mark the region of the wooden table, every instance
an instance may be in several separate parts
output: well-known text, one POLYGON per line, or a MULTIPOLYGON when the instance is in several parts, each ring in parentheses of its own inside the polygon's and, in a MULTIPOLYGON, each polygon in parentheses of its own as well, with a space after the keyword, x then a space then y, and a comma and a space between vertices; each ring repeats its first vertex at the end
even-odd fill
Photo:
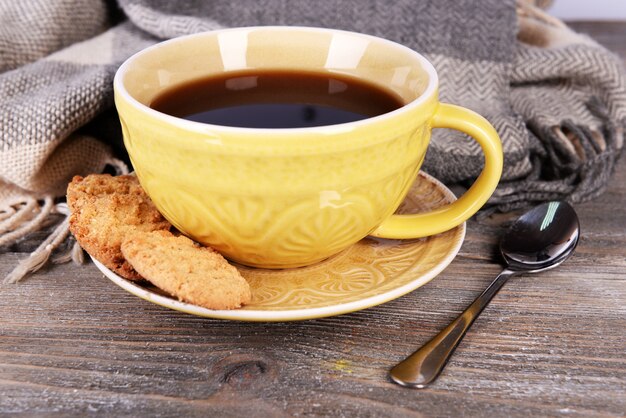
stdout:
MULTIPOLYGON (((467 238, 458 256, 447 269, 434 280, 409 295, 377 307, 337 317, 294 323, 241 323, 200 318, 159 307, 131 295, 104 278, 92 263, 82 267, 67 264, 51 267, 18 285, 0 287, 0 414, 84 415, 88 414, 162 416, 472 416, 624 416, 626 410, 626 167, 622 160, 607 192, 595 201, 578 205, 583 234, 576 254, 561 267, 538 276, 515 279, 504 288, 467 335, 441 377, 432 387, 418 391, 399 387, 387 380, 388 369, 429 339, 458 315, 485 287, 500 270, 493 252, 502 228, 468 223, 467 238)), ((589 33, 626 58, 626 23, 602 24, 581 23, 574 26, 589 33)), ((31 239, 0 253, 0 277, 4 276, 34 245, 31 239)))

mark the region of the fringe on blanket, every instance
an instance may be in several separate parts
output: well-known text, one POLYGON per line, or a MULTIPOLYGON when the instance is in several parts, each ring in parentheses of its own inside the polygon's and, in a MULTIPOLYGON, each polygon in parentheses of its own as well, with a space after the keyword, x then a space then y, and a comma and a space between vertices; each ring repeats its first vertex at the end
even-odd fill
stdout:
MULTIPOLYGON (((84 254, 82 249, 75 240, 68 251, 51 258, 52 254, 65 242, 69 235, 69 224, 70 210, 65 202, 55 203, 54 196, 46 195, 43 199, 39 200, 31 197, 27 197, 0 208, 0 247, 10 246, 18 242, 31 233, 42 229, 51 215, 60 214, 64 216, 63 220, 58 224, 52 232, 28 257, 20 261, 16 267, 3 279, 2 284, 15 284, 27 276, 41 269, 51 259, 52 263, 59 264, 71 261, 81 265, 84 261, 84 254)), ((106 164, 114 168, 116 175, 128 174, 129 170, 125 163, 112 157, 106 164)))

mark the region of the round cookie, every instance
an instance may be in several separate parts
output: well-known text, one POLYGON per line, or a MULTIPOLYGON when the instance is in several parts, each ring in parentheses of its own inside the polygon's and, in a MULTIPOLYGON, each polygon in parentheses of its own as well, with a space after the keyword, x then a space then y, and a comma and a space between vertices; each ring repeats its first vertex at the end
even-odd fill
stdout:
POLYGON ((156 286, 183 301, 211 309, 234 309, 250 302, 251 294, 249 285, 236 268, 228 263, 221 254, 209 247, 203 247, 184 236, 176 236, 168 231, 143 232, 138 230, 128 235, 121 245, 124 256, 141 275, 156 286))
POLYGON ((67 202, 71 212, 70 219, 70 229, 81 247, 106 266, 121 276, 131 280, 141 280, 141 276, 125 259, 121 251, 121 244, 127 234, 135 230, 147 231, 168 230, 172 225, 160 214, 151 200, 140 185, 136 176, 132 175, 113 176, 106 174, 97 174, 84 177, 75 176, 67 187, 67 202))

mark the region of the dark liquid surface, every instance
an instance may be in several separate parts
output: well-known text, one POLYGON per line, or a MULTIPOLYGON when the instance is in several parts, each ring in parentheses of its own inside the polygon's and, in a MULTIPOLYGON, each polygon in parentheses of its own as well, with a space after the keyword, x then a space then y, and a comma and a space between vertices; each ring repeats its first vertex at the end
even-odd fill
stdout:
POLYGON ((154 99, 150 106, 154 109, 167 114, 193 121, 226 126, 253 128, 295 128, 331 125, 350 122, 383 114, 403 106, 401 99, 391 92, 358 79, 341 75, 311 72, 268 71, 260 72, 245 71, 204 78, 180 85, 166 91, 154 99))

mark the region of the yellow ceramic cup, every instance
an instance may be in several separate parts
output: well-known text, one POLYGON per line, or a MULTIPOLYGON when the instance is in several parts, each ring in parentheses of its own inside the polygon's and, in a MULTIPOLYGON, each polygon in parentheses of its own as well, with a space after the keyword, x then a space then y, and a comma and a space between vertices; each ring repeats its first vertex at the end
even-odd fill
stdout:
POLYGON ((464 222, 487 201, 499 181, 503 162, 500 140, 494 128, 483 118, 470 110, 438 102, 438 79, 434 67, 420 54, 397 43, 366 35, 336 30, 299 27, 251 27, 212 31, 169 40, 146 49, 129 58, 117 72, 114 83, 116 104, 121 120, 125 144, 140 182, 165 217, 178 229, 195 240, 213 247, 230 259, 248 265, 269 268, 297 267, 314 263, 339 252, 368 235, 386 238, 418 238, 443 232, 464 222), (362 79, 391 90, 404 101, 405 106, 386 114, 354 122, 320 127, 289 129, 259 129, 227 127, 192 122, 161 113, 150 108, 152 100, 164 91, 185 82, 213 74, 254 69, 275 69, 337 73, 362 79), (416 177, 426 153, 432 128, 452 128, 467 133, 479 143, 485 155, 484 169, 470 189, 454 203, 430 213, 414 215, 393 215, 416 177))

